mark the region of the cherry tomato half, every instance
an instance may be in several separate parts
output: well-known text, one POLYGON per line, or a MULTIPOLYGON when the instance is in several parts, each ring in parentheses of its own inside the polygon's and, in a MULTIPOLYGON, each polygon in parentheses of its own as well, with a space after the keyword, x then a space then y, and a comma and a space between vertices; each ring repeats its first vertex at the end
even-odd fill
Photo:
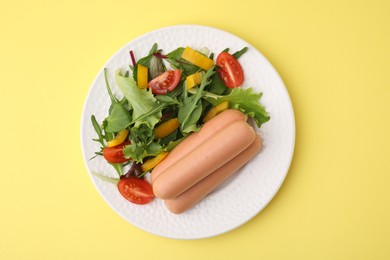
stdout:
POLYGON ((124 157, 123 150, 124 146, 130 144, 130 141, 126 141, 118 145, 111 147, 105 147, 103 150, 103 155, 106 160, 111 163, 123 163, 129 160, 124 157))
POLYGON ((216 62, 216 65, 220 67, 217 70, 221 79, 227 87, 232 88, 238 87, 243 83, 244 79, 244 74, 242 68, 240 64, 236 58, 230 54, 226 52, 223 52, 218 55, 216 62))
POLYGON ((138 204, 146 204, 150 202, 154 199, 155 195, 154 197, 153 189, 150 183, 143 179, 132 177, 128 178, 124 178, 120 180, 117 185, 119 191, 122 196, 127 200, 133 203, 138 204))
POLYGON ((177 69, 178 70, 168 70, 162 74, 153 79, 148 83, 148 87, 151 88, 152 92, 155 94, 165 94, 169 91, 170 92, 174 89, 175 89, 179 82, 181 74, 181 70, 177 69))

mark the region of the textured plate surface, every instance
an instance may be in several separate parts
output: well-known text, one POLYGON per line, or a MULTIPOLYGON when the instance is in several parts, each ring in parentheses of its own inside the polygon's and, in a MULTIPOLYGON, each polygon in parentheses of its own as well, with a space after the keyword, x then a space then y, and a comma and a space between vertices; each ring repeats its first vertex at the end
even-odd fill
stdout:
POLYGON ((113 210, 130 223, 148 232, 165 237, 180 239, 196 239, 215 236, 231 230, 245 223, 259 213, 272 199, 282 184, 288 171, 292 158, 295 142, 295 125, 293 109, 287 90, 277 72, 261 53, 248 43, 234 35, 215 28, 193 25, 184 25, 163 28, 146 34, 130 42, 112 56, 99 73, 91 87, 84 106, 81 124, 81 142, 84 160, 93 183, 100 194, 113 210), (117 96, 121 96, 113 79, 113 74, 116 68, 125 68, 130 64, 129 51, 133 50, 137 59, 145 56, 156 41, 165 54, 181 46, 188 46, 198 49, 204 47, 217 54, 228 46, 232 53, 246 46, 250 49, 240 59, 245 75, 244 87, 252 87, 257 91, 263 92, 261 103, 265 105, 272 119, 257 130, 263 140, 263 150, 237 174, 208 196, 192 209, 181 215, 174 215, 167 210, 161 200, 156 199, 148 205, 140 206, 130 203, 123 199, 113 184, 101 180, 90 173, 95 172, 112 177, 117 177, 115 171, 101 158, 89 160, 99 148, 99 144, 90 139, 97 138, 90 121, 92 113, 100 123, 106 117, 110 101, 104 84, 103 68, 108 68, 109 72, 110 84, 117 96))

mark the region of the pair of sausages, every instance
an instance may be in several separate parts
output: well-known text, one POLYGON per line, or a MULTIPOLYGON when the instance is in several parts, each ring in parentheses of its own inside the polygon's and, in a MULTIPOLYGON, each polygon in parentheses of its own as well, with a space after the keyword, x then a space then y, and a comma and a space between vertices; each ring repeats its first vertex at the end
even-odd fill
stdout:
POLYGON ((192 134, 185 139, 174 149, 169 154, 162 162, 155 167, 151 174, 151 180, 155 196, 164 200, 167 207, 170 211, 176 214, 180 214, 192 207, 203 198, 236 172, 239 169, 255 156, 261 148, 261 142, 254 130, 247 122, 247 116, 235 109, 228 109, 204 124, 200 131, 192 134))

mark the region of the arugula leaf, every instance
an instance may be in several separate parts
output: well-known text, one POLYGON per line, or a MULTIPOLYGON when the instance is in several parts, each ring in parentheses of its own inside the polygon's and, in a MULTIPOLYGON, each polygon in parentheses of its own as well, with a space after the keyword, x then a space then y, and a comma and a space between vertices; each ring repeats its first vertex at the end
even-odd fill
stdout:
POLYGON ((115 133, 120 131, 128 127, 131 122, 131 119, 129 111, 122 105, 119 103, 114 103, 112 107, 112 109, 108 117, 106 118, 107 124, 105 128, 105 131, 111 133, 115 133))
POLYGON ((128 101, 132 108, 132 119, 135 123, 134 127, 137 128, 142 124, 146 124, 149 128, 153 128, 159 121, 161 117, 161 111, 162 109, 153 95, 150 90, 144 89, 139 89, 137 86, 135 81, 131 78, 122 76, 119 68, 115 74, 116 81, 118 86, 121 90, 123 94, 128 101), (142 121, 137 119, 142 116, 142 121), (154 113, 150 113, 151 110, 154 113), (146 113, 149 116, 145 116, 146 113))
POLYGON ((91 117, 91 121, 94 129, 98 136, 98 139, 93 139, 94 141, 98 141, 103 147, 105 146, 104 141, 104 135, 101 128, 98 123, 95 116, 93 114, 91 117))
POLYGON ((197 131, 199 127, 198 128, 197 123, 200 118, 202 111, 202 103, 199 99, 196 103, 196 99, 195 96, 191 96, 191 97, 187 99, 183 106, 179 109, 178 116, 181 128, 181 131, 185 134, 187 134, 191 132, 197 131))
POLYGON ((113 167, 117 173, 119 177, 123 175, 123 165, 120 163, 109 163, 112 167, 113 165, 113 167))
POLYGON ((171 104, 175 104, 180 105, 180 103, 176 98, 166 95, 156 95, 155 98, 159 101, 165 103, 171 104))
POLYGON ((117 98, 114 96, 112 92, 109 84, 107 72, 107 68, 104 68, 104 75, 106 87, 108 93, 110 97, 112 105, 113 104, 118 102, 117 98))
POLYGON ((151 55, 157 52, 158 48, 157 42, 156 44, 155 42, 152 46, 151 50, 149 51, 148 55, 151 55))
MULTIPOLYGON (((237 59, 243 55, 248 49, 248 47, 244 47, 244 48, 238 51, 237 51, 233 54, 231 55, 233 56, 237 59)), ((222 51, 223 52, 229 52, 229 50, 231 49, 227 48, 222 51)))
POLYGON ((238 51, 231 55, 233 56, 237 59, 241 57, 248 49, 248 47, 244 47, 244 48, 239 51, 238 51))
POLYGON ((186 95, 186 91, 183 92, 183 106, 179 107, 178 118, 180 123, 181 131, 185 134, 198 130, 197 122, 200 118, 202 111, 202 105, 201 101, 202 93, 205 87, 211 83, 209 79, 215 72, 213 66, 202 76, 202 80, 200 85, 197 89, 195 95, 188 97, 186 95))
POLYGON ((171 151, 187 137, 182 137, 174 141, 170 141, 165 147, 164 150, 169 152, 171 151))
POLYGON ((225 86, 218 73, 215 73, 211 78, 212 82, 210 84, 207 88, 207 91, 212 93, 214 94, 221 95, 229 91, 230 89, 225 86))

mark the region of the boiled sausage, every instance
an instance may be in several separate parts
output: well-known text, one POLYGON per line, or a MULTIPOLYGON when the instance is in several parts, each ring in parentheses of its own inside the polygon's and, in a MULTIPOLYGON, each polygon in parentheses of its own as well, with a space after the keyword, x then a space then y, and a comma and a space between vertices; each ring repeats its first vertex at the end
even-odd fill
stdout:
POLYGON ((151 173, 151 182, 153 183, 158 176, 166 169, 174 163, 181 159, 219 131, 234 122, 239 121, 245 122, 247 120, 247 116, 241 112, 235 109, 229 109, 219 114, 203 125, 200 131, 190 135, 171 151, 165 159, 155 167, 151 173))
POLYGON ((182 213, 192 207, 226 180, 230 177, 249 161, 258 153, 262 146, 260 138, 257 136, 256 138, 250 146, 230 161, 206 177, 186 191, 181 194, 175 198, 171 199, 165 200, 165 204, 170 211, 176 214, 182 213))
POLYGON ((155 196, 164 199, 171 199, 176 197, 231 160, 251 145, 254 140, 256 135, 252 127, 244 121, 236 121, 222 129, 186 155, 161 172, 160 176, 153 181, 153 189, 155 196))

